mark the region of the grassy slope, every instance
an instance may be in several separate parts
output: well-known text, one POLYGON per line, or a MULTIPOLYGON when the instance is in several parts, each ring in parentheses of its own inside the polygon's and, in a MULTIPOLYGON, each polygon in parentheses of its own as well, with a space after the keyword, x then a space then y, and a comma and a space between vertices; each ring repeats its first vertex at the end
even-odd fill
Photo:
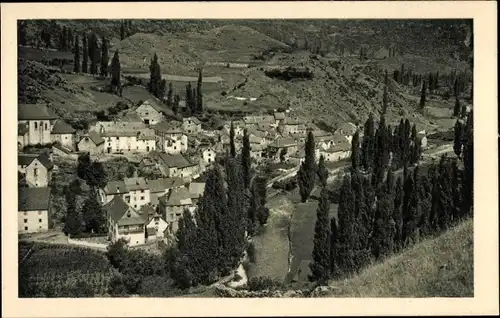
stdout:
POLYGON ((379 264, 369 267, 355 277, 342 281, 334 281, 329 285, 338 287, 339 291, 331 296, 355 297, 473 297, 474 293, 473 265, 474 261, 473 252, 473 220, 468 220, 438 237, 421 242, 409 250, 390 258, 379 264))

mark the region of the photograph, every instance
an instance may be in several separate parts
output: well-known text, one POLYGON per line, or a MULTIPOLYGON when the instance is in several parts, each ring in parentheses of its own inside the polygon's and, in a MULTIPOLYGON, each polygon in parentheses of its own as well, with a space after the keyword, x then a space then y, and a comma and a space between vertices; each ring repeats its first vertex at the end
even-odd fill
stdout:
MULTIPOLYGON (((278 18, 251 15, 234 18, 216 15, 172 17, 165 13, 144 17, 146 7, 136 15, 83 16, 23 17, 11 18, 9 50, 2 48, 2 66, 9 63, 18 80, 9 82, 12 99, 2 99, 2 118, 8 104, 10 129, 2 130, 2 142, 8 138, 12 147, 2 149, 2 169, 10 174, 8 198, 18 198, 2 205, 2 234, 13 264, 9 269, 11 297, 19 304, 39 304, 51 308, 50 317, 68 300, 82 312, 100 313, 101 307, 126 312, 120 303, 160 313, 160 301, 184 306, 184 316, 194 300, 212 308, 213 313, 228 312, 231 299, 252 298, 273 307, 277 298, 292 299, 299 315, 316 307, 299 299, 323 299, 325 309, 331 301, 363 299, 376 306, 380 299, 423 300, 463 301, 488 300, 498 293, 498 276, 484 279, 484 255, 493 256, 495 228, 498 224, 498 200, 497 169, 496 136, 485 137, 486 126, 496 122, 495 82, 479 71, 496 68, 496 55, 476 17, 464 15, 416 18, 404 14, 385 17, 347 16, 291 17, 286 11, 278 18), (497 284, 493 294, 485 295, 494 280, 497 284), (17 161, 17 188, 12 186, 17 161), (17 228, 14 217, 17 203, 17 228)), ((263 313, 257 302, 240 306, 263 313)), ((388 302, 372 314, 391 308, 388 302)), ((485 312, 496 307, 486 301, 485 312)), ((488 264, 498 271, 498 262, 488 264)))

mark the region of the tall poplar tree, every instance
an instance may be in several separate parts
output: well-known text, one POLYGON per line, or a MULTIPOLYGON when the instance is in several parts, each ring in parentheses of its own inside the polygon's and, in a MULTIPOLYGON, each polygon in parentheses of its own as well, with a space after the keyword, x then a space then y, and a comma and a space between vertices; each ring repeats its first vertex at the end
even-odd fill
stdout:
POLYGON ((203 101, 202 82, 202 70, 200 67, 199 72, 197 84, 196 107, 197 113, 202 113, 203 109, 203 101))
POLYGON ((235 137, 234 126, 233 121, 231 121, 229 134, 230 140, 230 153, 232 157, 234 157, 236 156, 235 141, 235 137))
POLYGON ((352 169, 355 171, 359 169, 360 161, 360 141, 359 130, 356 130, 356 131, 353 137, 351 145, 351 161, 352 169))
POLYGON ((325 187, 322 187, 322 189, 318 205, 316 216, 315 231, 314 235, 312 256, 313 262, 309 265, 311 270, 311 275, 310 279, 317 282, 321 285, 327 284, 331 271, 331 231, 329 219, 329 215, 330 205, 328 193, 325 187))
POLYGON ((87 40, 87 36, 88 35, 84 34, 82 40, 83 41, 82 46, 83 53, 82 68, 82 72, 84 73, 88 73, 88 57, 89 59, 88 53, 87 40))
POLYGON ((79 39, 79 35, 77 34, 75 35, 74 46, 74 66, 73 71, 76 73, 80 73, 81 69, 80 54, 79 39))
POLYGON ((302 162, 298 172, 298 178, 299 190, 302 202, 306 202, 310 195, 313 189, 315 183, 316 173, 315 151, 315 147, 314 138, 312 131, 309 131, 307 137, 305 145, 305 157, 303 162, 302 162))
POLYGON ((250 146, 249 135, 247 129, 245 129, 244 132, 243 138, 243 142, 241 156, 241 160, 243 175, 244 185, 245 189, 248 189, 250 185, 251 177, 251 165, 250 146))
POLYGON ((115 51, 111 64, 111 86, 112 90, 116 93, 121 87, 121 68, 118 51, 115 51))
POLYGON ((109 72, 108 73, 109 55, 109 44, 107 39, 103 36, 102 38, 101 55, 101 59, 100 74, 103 76, 107 77, 109 72))

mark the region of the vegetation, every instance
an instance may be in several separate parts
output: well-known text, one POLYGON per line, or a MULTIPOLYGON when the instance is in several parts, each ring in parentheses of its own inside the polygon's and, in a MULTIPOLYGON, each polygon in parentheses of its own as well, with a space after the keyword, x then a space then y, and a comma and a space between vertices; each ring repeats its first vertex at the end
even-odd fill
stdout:
POLYGON ((304 161, 301 165, 297 175, 298 175, 298 181, 300 192, 302 202, 306 202, 310 195, 315 183, 316 173, 315 148, 314 137, 311 130, 309 131, 307 137, 305 147, 305 156, 304 161))

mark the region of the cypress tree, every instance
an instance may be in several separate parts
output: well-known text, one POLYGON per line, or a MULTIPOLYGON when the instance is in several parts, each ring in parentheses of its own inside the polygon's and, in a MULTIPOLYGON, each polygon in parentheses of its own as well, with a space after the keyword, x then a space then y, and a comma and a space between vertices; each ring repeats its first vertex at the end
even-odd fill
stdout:
POLYGON ((460 115, 461 107, 458 97, 457 99, 456 97, 455 102, 455 103, 453 115, 454 117, 458 117, 460 115))
POLYGON ((339 266, 339 270, 344 274, 348 274, 354 272, 356 269, 355 265, 354 244, 353 240, 354 228, 354 206, 355 198, 352 191, 350 177, 345 174, 339 196, 338 215, 338 234, 337 259, 339 266))
POLYGON ((230 153, 232 157, 235 157, 236 155, 235 142, 234 137, 235 139, 235 135, 233 121, 231 121, 229 134, 230 140, 230 153))
POLYGON ((185 100, 186 106, 186 110, 189 110, 191 113, 192 107, 192 102, 193 92, 192 87, 190 82, 186 85, 185 100))
POLYGON ((24 21, 19 21, 18 24, 18 45, 26 46, 27 44, 27 39, 26 22, 24 21))
POLYGON ((98 45, 98 41, 97 37, 95 33, 92 33, 90 40, 89 47, 89 55, 91 60, 91 64, 90 71, 92 75, 94 75, 98 74, 98 64, 100 60, 100 51, 98 45))
POLYGON ((330 233, 331 231, 330 240, 330 272, 332 278, 337 278, 341 273, 339 266, 339 257, 338 253, 339 247, 339 236, 337 223, 337 219, 333 216, 330 221, 330 233))
POLYGON ((155 53, 152 59, 151 58, 150 69, 150 79, 148 84, 148 88, 151 93, 152 94, 156 97, 162 99, 161 92, 161 73, 160 66, 159 66, 157 54, 155 53))
POLYGON ((67 206, 65 223, 64 225, 63 232, 67 235, 77 235, 81 233, 83 229, 83 221, 81 215, 77 210, 76 205, 76 196, 73 192, 69 191, 66 194, 66 202, 67 206))
POLYGON ((458 120, 457 120, 454 127, 454 145, 453 147, 454 151, 458 158, 460 158, 462 151, 463 127, 462 129, 462 123, 458 120))
POLYGON ((73 33, 71 28, 69 27, 68 26, 67 39, 68 51, 71 51, 73 49, 72 42, 74 39, 73 33))
POLYGON ((378 200, 375 215, 375 220, 372 237, 371 238, 371 248, 374 258, 378 259, 391 253, 393 249, 394 227, 395 226, 391 214, 394 209, 394 202, 391 195, 385 194, 378 200))
POLYGON ((351 174, 351 188, 355 199, 354 204, 353 225, 352 242, 353 246, 354 262, 356 268, 360 268, 367 264, 370 258, 369 245, 369 240, 371 229, 373 215, 372 214, 372 209, 374 196, 367 178, 365 178, 359 173, 355 172, 351 174))
POLYGON ((356 131, 353 137, 351 145, 351 162, 353 171, 357 171, 359 169, 360 161, 360 141, 359 130, 356 130, 356 131))
POLYGON ((82 68, 82 72, 85 73, 89 72, 88 71, 88 53, 87 40, 87 36, 84 34, 82 39, 83 43, 83 49, 82 47, 83 53, 82 68))
POLYGON ((79 73, 81 70, 80 57, 79 38, 78 33, 75 37, 74 43, 74 66, 73 70, 75 73, 79 73))
POLYGON ((328 175, 328 171, 325 165, 325 160, 323 155, 321 155, 320 158, 317 169, 317 175, 320 185, 320 186, 325 187, 327 186, 328 175))
POLYGON ((439 189, 436 194, 440 197, 435 201, 438 205, 437 212, 438 212, 437 219, 440 230, 444 230, 451 224, 452 220, 452 195, 450 187, 451 183, 451 175, 450 171, 449 166, 446 162, 446 157, 443 155, 441 158, 438 168, 438 179, 439 189))
POLYGON ((374 140, 374 121, 373 114, 370 114, 364 126, 364 133, 361 150, 361 165, 367 170, 371 168, 373 162, 374 140))
POLYGON ((416 204, 418 204, 418 198, 417 191, 413 191, 415 187, 413 177, 408 173, 404 180, 403 189, 404 193, 403 198, 403 206, 402 213, 403 221, 402 242, 403 246, 407 246, 414 239, 415 221, 415 212, 416 204))
POLYGON ((120 32, 120 38, 122 42, 125 38, 125 26, 123 20, 121 21, 120 32))
POLYGON ((249 188, 251 179, 251 163, 250 148, 250 144, 249 137, 247 129, 244 130, 241 158, 242 171, 243 173, 244 188, 247 189, 249 188))
POLYGON ((196 105, 197 113, 202 113, 203 109, 203 102, 202 83, 202 69, 200 68, 198 77, 197 86, 197 92, 196 105))
POLYGON ((463 105, 462 106, 460 114, 460 118, 466 118, 467 116, 467 108, 465 104, 463 105))
POLYGON ((387 111, 388 105, 388 90, 387 86, 388 85, 384 86, 383 96, 383 100, 382 113, 383 114, 385 115, 387 111))
POLYGON ((82 214, 85 225, 86 232, 101 233, 105 232, 106 221, 105 214, 101 204, 98 200, 98 193, 93 191, 85 201, 82 208, 82 214))
POLYGON ((321 285, 327 284, 331 271, 331 241, 331 231, 329 219, 330 201, 329 203, 328 193, 325 187, 323 186, 318 204, 314 235, 312 256, 313 262, 309 265, 311 270, 311 275, 310 279, 317 282, 321 285))
POLYGON ((111 62, 111 87, 114 92, 115 92, 121 88, 121 69, 118 51, 115 51, 113 58, 111 62))
POLYGON ((313 189, 315 182, 316 173, 315 152, 315 148, 314 137, 311 130, 310 132, 309 130, 305 145, 305 156, 304 160, 301 165, 298 172, 298 178, 299 190, 302 202, 306 202, 310 195, 313 189))
POLYGON ((427 85, 425 80, 424 79, 422 86, 421 94, 420 103, 419 102, 420 109, 424 109, 426 101, 426 95, 427 85))
POLYGON ((169 107, 173 107, 173 93, 174 95, 173 89, 173 85, 171 81, 169 84, 169 86, 167 96, 167 104, 169 107))
POLYGON ((100 72, 101 76, 103 76, 107 77, 108 75, 109 54, 108 42, 106 38, 103 35, 102 40, 102 44, 101 51, 102 49, 101 56, 101 61, 100 72))
POLYGON ((474 190, 473 186, 474 178, 474 165, 473 161, 474 157, 473 122, 473 112, 471 111, 468 115, 467 122, 464 131, 463 158, 464 169, 463 173, 462 190, 462 206, 461 213, 462 217, 468 216, 472 215, 473 205, 473 194, 474 190))
POLYGON ((174 113, 174 114, 178 114, 179 111, 180 97, 178 94, 175 94, 173 104, 172 109, 174 113))
POLYGON ((393 218, 395 223, 394 244, 394 250, 399 251, 403 246, 403 205, 404 197, 403 182, 401 178, 402 177, 398 177, 395 187, 394 196, 394 207, 393 218))

